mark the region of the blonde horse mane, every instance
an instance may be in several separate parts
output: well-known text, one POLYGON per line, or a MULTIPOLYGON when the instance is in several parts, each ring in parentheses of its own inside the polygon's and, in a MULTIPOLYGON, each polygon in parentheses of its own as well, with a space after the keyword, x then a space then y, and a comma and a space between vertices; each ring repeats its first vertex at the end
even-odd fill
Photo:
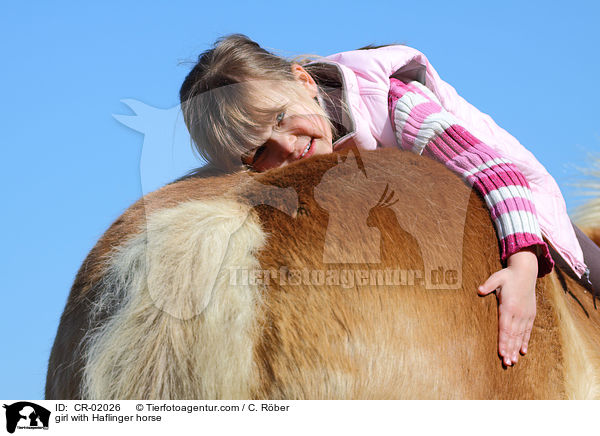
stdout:
POLYGON ((583 230, 596 244, 600 244, 600 155, 590 155, 592 165, 588 168, 584 168, 580 170, 585 179, 579 182, 574 185, 580 190, 579 195, 585 197, 591 197, 588 201, 576 208, 572 215, 573 222, 583 230))

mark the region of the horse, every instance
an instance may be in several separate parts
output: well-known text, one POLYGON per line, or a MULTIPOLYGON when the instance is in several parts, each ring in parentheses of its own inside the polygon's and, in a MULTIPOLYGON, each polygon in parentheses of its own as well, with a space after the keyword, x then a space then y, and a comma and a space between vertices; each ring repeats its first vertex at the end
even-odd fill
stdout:
POLYGON ((577 208, 573 215, 573 220, 582 230, 585 234, 600 247, 600 156, 591 155, 590 158, 592 164, 590 168, 586 168, 581 170, 583 174, 586 178, 582 181, 576 184, 576 185, 583 195, 592 197, 577 208))
POLYGON ((527 354, 513 367, 504 367, 497 351, 498 311, 496 298, 477 296, 476 287, 502 266, 496 233, 483 199, 462 180, 436 161, 397 150, 358 151, 354 150, 311 158, 260 174, 245 172, 224 175, 214 171, 200 172, 181 179, 143 197, 114 222, 84 260, 72 286, 49 359, 45 397, 49 399, 587 399, 600 397, 600 315, 593 307, 592 297, 565 269, 558 268, 536 282, 537 314, 527 354))

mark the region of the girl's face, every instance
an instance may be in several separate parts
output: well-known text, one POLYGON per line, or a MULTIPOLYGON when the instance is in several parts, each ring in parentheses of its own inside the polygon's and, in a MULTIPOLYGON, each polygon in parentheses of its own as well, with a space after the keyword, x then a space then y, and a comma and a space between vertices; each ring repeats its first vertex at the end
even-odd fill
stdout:
MULTIPOLYGON (((295 96, 288 99, 293 104, 287 104, 285 112, 278 114, 272 125, 264 128, 264 140, 262 145, 245 153, 242 157, 242 162, 256 171, 261 172, 273 168, 283 166, 296 161, 320 154, 327 154, 332 152, 332 132, 328 121, 324 115, 315 113, 313 101, 317 94, 317 89, 313 79, 298 65, 294 65, 294 72, 297 79, 302 83, 301 98, 295 96)), ((261 92, 269 93, 269 98, 273 98, 273 89, 266 89, 261 92)))

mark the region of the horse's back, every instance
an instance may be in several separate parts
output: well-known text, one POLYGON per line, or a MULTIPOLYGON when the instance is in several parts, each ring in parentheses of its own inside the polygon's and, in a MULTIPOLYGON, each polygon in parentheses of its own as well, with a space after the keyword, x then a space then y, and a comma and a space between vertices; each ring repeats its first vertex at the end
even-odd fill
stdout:
POLYGON ((388 150, 339 161, 337 155, 325 156, 257 176, 237 175, 216 179, 190 179, 168 186, 139 202, 109 229, 85 261, 75 282, 61 322, 48 369, 47 398, 565 398, 584 390, 577 372, 583 368, 595 378, 594 345, 580 343, 576 333, 596 328, 599 318, 590 309, 590 299, 574 284, 553 274, 538 281, 538 312, 527 356, 512 368, 503 368, 497 353, 497 307, 495 297, 477 297, 476 287, 501 266, 496 236, 482 199, 442 166, 425 158, 388 150), (582 363, 572 359, 573 349, 584 350, 589 359, 582 363), (564 288, 574 296, 565 298, 564 288))

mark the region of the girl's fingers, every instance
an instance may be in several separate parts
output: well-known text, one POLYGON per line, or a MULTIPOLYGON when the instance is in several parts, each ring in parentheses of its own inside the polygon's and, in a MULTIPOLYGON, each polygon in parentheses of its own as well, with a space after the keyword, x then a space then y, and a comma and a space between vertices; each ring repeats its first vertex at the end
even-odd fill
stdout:
POLYGON ((512 358, 514 364, 519 360, 520 355, 519 353, 523 346, 527 327, 529 320, 527 319, 520 319, 517 330, 515 332, 516 338, 515 347, 513 351, 512 358))
POLYGON ((505 365, 510 366, 518 362, 519 358, 519 353, 525 347, 526 351, 529 339, 533 322, 529 319, 523 319, 517 318, 511 313, 503 313, 500 318, 499 333, 499 352, 503 359, 505 365))
POLYGON ((510 366, 512 363, 510 359, 510 355, 512 354, 513 340, 511 333, 512 315, 507 313, 503 311, 500 315, 499 324, 499 352, 503 359, 505 365, 510 366))
POLYGON ((527 352, 528 348, 528 343, 530 339, 531 334, 533 325, 533 320, 530 320, 525 331, 523 339, 523 343, 522 343, 520 351, 524 356, 527 352))
POLYGON ((517 345, 516 344, 518 338, 517 337, 512 330, 508 332, 507 333, 508 336, 507 341, 507 347, 506 355, 505 357, 508 362, 508 365, 512 365, 516 363, 514 357, 514 351, 517 345))
POLYGON ((535 315, 535 307, 531 310, 529 296, 519 294, 520 286, 516 288, 511 275, 504 275, 505 269, 492 274, 478 289, 479 295, 487 295, 496 290, 499 304, 498 345, 498 351, 505 365, 510 366, 514 365, 520 359, 520 353, 526 354, 535 315))

